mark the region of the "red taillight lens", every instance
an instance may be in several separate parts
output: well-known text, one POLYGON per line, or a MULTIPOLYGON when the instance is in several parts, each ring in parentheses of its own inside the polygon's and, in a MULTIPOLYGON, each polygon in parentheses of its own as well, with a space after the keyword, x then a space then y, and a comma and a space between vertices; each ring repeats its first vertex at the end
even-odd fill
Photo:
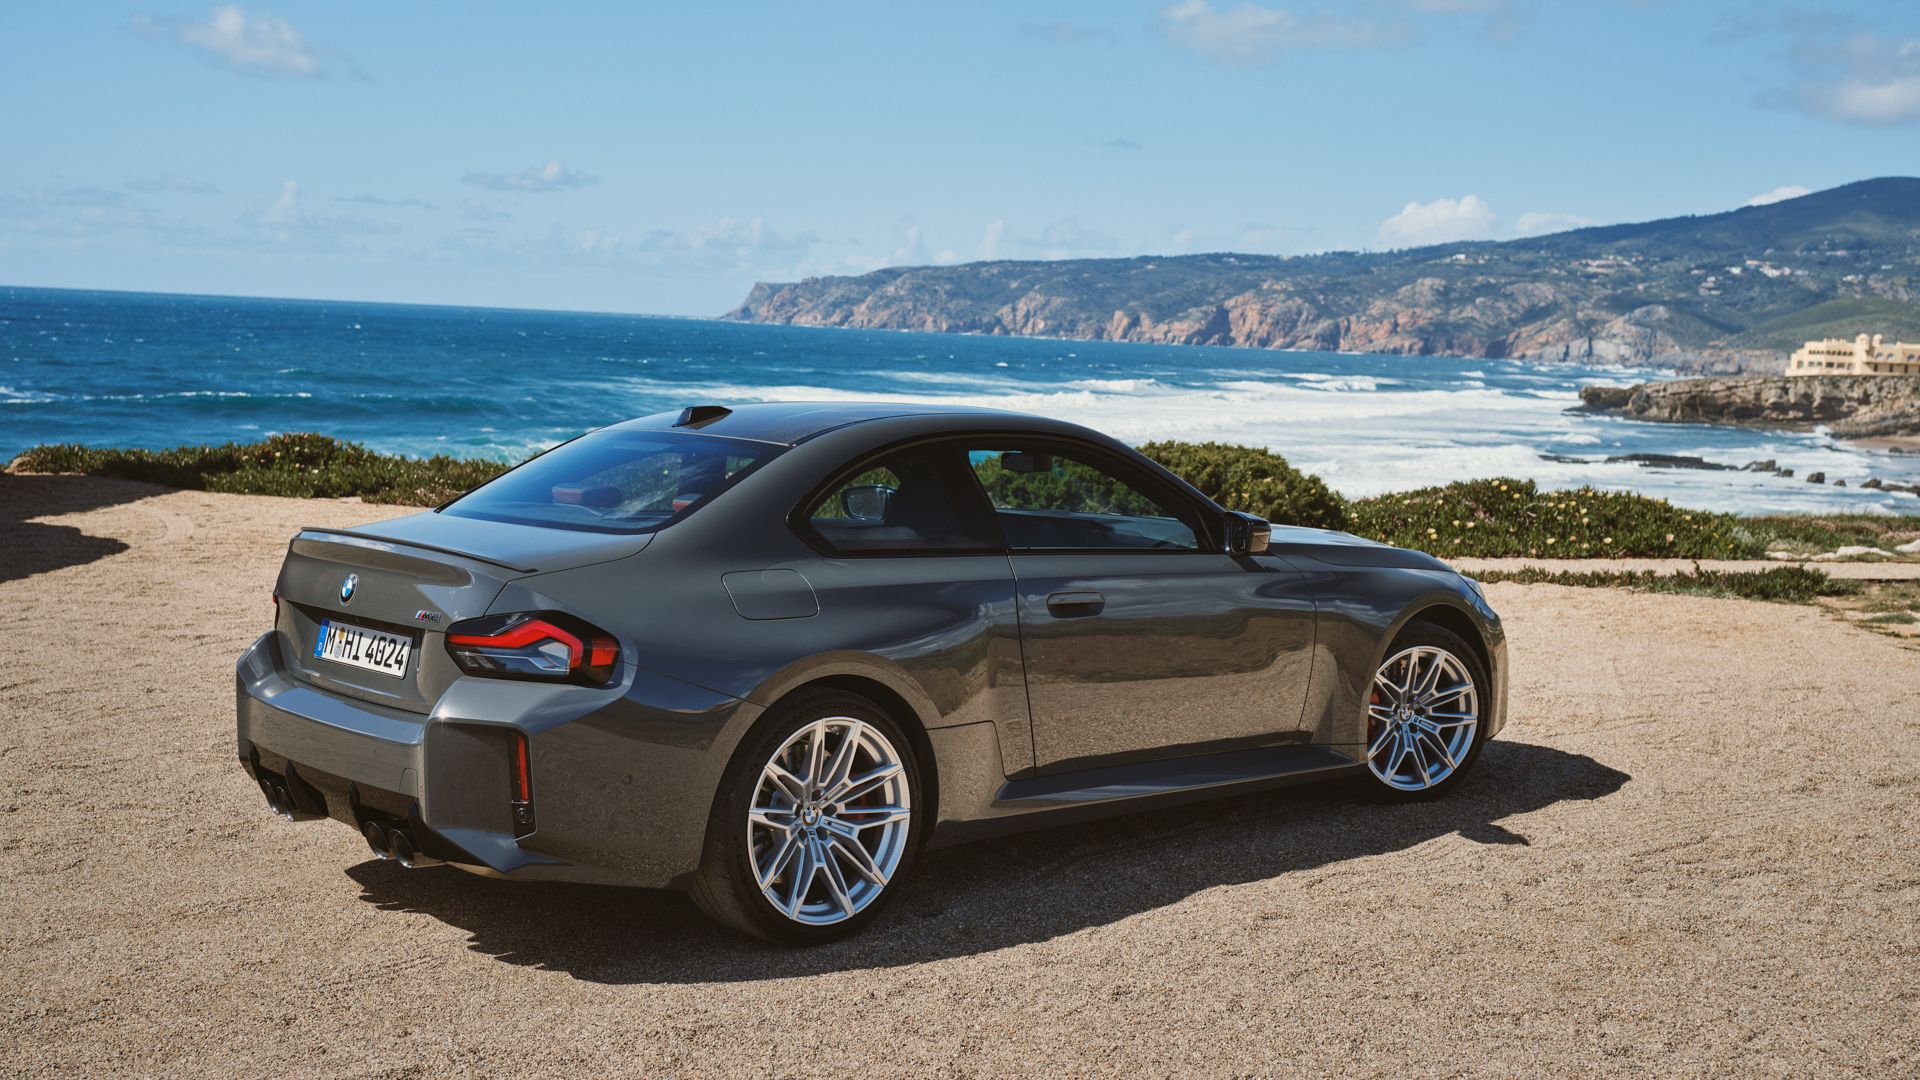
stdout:
POLYGON ((569 681, 598 686, 612 680, 619 662, 619 646, 611 635, 577 619, 556 613, 540 612, 490 616, 453 624, 446 635, 446 648, 459 667, 468 674, 495 677, 569 681))

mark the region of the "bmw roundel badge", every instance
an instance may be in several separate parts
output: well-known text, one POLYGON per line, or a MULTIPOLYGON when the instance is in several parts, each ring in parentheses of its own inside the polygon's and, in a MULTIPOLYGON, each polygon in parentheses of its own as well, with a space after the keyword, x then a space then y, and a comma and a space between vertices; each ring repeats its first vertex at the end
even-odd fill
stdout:
POLYGON ((341 585, 340 592, 340 598, 342 605, 350 602, 354 594, 359 581, 357 573, 351 573, 346 576, 341 585))

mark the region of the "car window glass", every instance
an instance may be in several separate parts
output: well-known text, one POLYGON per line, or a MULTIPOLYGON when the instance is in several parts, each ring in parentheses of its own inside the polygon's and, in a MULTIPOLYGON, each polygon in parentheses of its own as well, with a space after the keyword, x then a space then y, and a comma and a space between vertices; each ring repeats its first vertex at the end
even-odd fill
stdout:
POLYGON ((1115 549, 1196 550, 1200 549, 1190 511, 1182 512, 1145 493, 1096 461, 1043 444, 1028 448, 969 449, 968 461, 994 509, 1010 547, 1017 549, 1115 549))
POLYGON ((835 485, 805 511, 808 524, 822 541, 839 552, 999 551, 1001 544, 977 492, 973 490, 951 447, 930 444, 894 452, 860 467, 835 485))
POLYGON ((637 431, 615 428, 589 433, 532 459, 441 508, 448 515, 564 529, 610 532, 644 532, 681 519, 781 451, 779 447, 741 440, 672 432, 637 431))

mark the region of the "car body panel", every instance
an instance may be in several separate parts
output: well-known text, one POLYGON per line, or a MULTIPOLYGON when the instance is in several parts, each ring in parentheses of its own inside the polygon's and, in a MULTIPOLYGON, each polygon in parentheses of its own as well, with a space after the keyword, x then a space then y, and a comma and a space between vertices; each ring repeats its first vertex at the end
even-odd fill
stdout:
MULTIPOLYGON (((1476 591, 1437 559, 1335 533, 1275 526, 1267 555, 1132 553, 833 554, 793 525, 801 505, 851 464, 920 440, 1032 435, 1077 442, 1145 468, 1211 515, 1225 512, 1118 441, 1060 421, 985 410, 834 403, 744 407, 697 424, 697 433, 778 442, 787 448, 669 527, 635 536, 550 529, 425 514, 346 531, 304 530, 289 549, 276 626, 240 659, 236 685, 240 757, 260 779, 316 774, 305 810, 345 818, 376 812, 414 823, 449 861, 482 874, 681 887, 698 866, 714 792, 741 742, 787 694, 819 684, 857 691, 892 712, 916 743, 934 844, 1032 824, 1354 772, 1365 731, 1363 695, 1394 634, 1423 612, 1467 630, 1484 650, 1493 682, 1484 718, 1491 732, 1503 721, 1507 664, 1499 621, 1476 591), (622 663, 608 686, 555 685, 461 675, 444 649, 446 626, 482 614, 549 610, 575 614, 617 637, 622 663), (315 620, 332 617, 417 633, 415 668, 400 687, 311 658, 315 620), (509 813, 509 736, 527 736, 537 826, 517 837, 509 813), (1062 618, 1045 604, 1057 592, 1101 592, 1100 613, 1062 618), (357 595, 340 602, 343 574, 359 574, 357 595)), ((651 431, 673 428, 676 413, 628 422, 651 431)))
POLYGON ((1141 551, 1088 554, 1020 553, 1010 557, 1018 584, 1021 631, 1037 766, 1041 772, 1055 772, 1295 739, 1308 687, 1314 631, 1314 601, 1300 586, 1304 576, 1273 559, 1236 557, 1216 552, 1141 551))

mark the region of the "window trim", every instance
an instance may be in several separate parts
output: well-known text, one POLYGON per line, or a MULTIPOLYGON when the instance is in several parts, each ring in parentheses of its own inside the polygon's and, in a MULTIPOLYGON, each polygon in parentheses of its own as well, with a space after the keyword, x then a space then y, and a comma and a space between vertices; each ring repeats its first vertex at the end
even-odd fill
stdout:
POLYGON ((1006 556, 1009 552, 994 509, 966 463, 962 451, 949 435, 920 436, 872 450, 828 474, 827 478, 809 489, 787 514, 789 529, 812 549, 826 557, 838 559, 1006 556), (966 487, 977 495, 975 512, 984 511, 985 521, 999 542, 987 547, 841 549, 833 545, 812 526, 809 510, 848 480, 891 456, 924 446, 937 446, 945 450, 949 469, 957 470, 966 487))
POLYGON ((951 436, 982 500, 993 510, 996 529, 1000 529, 1003 548, 1010 555, 1142 555, 1165 556, 1207 554, 1218 555, 1224 551, 1224 537, 1220 534, 1211 508, 1197 502, 1157 473, 1107 448, 1070 437, 1050 434, 997 433, 951 436), (1196 548, 1121 548, 1015 547, 1009 543, 999 520, 999 508, 995 507, 971 464, 969 455, 974 449, 994 450, 994 445, 975 446, 979 443, 1010 443, 1005 449, 1056 446, 1064 447, 1089 459, 1081 463, 1104 469, 1149 498, 1178 507, 1186 507, 1195 520, 1182 524, 1196 525, 1196 548))

